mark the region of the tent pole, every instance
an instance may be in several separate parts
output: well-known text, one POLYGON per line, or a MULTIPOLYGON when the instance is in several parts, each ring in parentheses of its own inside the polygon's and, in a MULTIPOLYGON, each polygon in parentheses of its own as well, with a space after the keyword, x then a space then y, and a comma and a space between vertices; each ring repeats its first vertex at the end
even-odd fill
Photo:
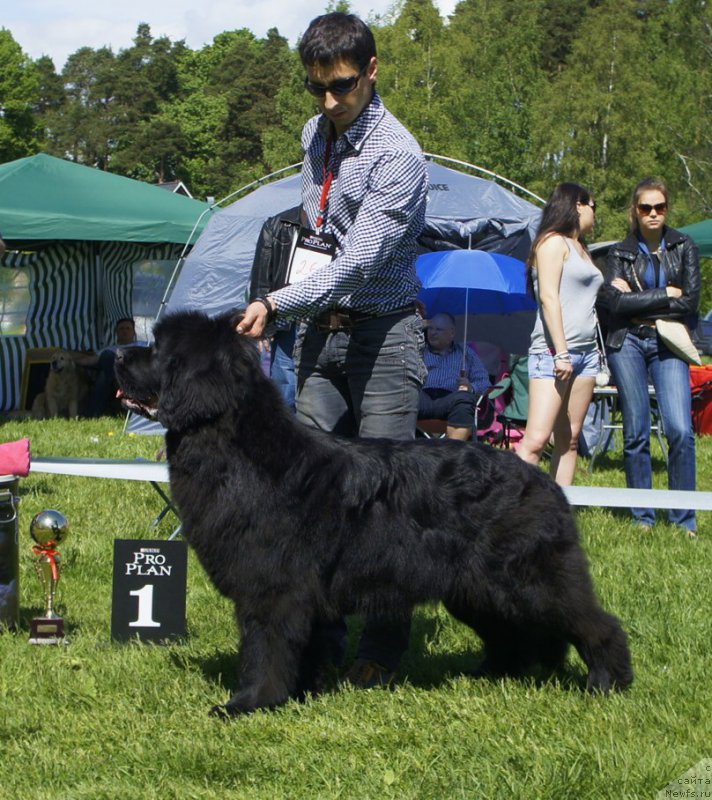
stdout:
POLYGON ((461 377, 466 377, 466 353, 468 324, 469 304, 469 288, 466 289, 465 308, 464 338, 463 343, 462 363, 461 370, 461 377))

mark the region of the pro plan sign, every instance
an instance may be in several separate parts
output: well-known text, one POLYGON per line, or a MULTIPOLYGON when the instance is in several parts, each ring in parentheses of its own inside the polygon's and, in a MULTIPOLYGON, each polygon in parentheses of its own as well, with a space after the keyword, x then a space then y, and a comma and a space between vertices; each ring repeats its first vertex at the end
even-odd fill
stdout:
POLYGON ((114 640, 125 641, 137 637, 142 640, 156 642, 184 636, 186 632, 186 619, 187 548, 184 541, 117 539, 114 546, 114 562, 111 633, 114 640))

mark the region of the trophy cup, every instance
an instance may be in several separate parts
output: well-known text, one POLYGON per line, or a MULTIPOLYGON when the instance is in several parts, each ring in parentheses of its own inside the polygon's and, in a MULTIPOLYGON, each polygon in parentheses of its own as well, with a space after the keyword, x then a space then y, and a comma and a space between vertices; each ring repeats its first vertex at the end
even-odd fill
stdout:
POLYGON ((49 509, 38 513, 32 520, 30 526, 30 535, 36 543, 33 547, 33 552, 40 557, 35 563, 35 568, 43 588, 45 610, 43 616, 34 618, 31 622, 31 644, 60 644, 64 642, 64 619, 54 611, 56 590, 59 579, 60 556, 56 548, 67 536, 69 531, 69 523, 61 512, 49 509))

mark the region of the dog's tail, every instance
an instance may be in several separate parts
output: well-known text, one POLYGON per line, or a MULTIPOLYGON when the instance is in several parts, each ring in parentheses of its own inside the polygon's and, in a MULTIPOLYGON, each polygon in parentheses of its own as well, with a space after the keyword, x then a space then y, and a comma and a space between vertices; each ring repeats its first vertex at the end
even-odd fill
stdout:
POLYGON ((627 636, 617 618, 599 608, 599 613, 593 617, 582 618, 582 628, 574 640, 576 648, 589 669, 587 683, 587 690, 607 693, 612 690, 624 690, 632 683, 634 676, 627 636))

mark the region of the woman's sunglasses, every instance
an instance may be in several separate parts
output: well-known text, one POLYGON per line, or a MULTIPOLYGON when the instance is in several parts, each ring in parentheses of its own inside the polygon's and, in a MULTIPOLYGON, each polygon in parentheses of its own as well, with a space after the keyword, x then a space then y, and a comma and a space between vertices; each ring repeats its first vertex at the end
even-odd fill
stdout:
POLYGON ((327 92, 335 96, 343 96, 355 90, 366 69, 360 71, 357 75, 346 78, 337 79, 326 85, 317 83, 310 81, 308 76, 305 76, 304 83, 306 90, 315 97, 324 98, 327 92))
POLYGON ((665 214, 667 211, 667 203, 663 202, 663 203, 652 204, 642 203, 637 205, 637 211, 643 215, 649 215, 653 209, 654 209, 657 214, 665 214))
POLYGON ((594 200, 590 200, 585 202, 579 201, 578 205, 589 206, 595 214, 596 211, 596 203, 594 200))

